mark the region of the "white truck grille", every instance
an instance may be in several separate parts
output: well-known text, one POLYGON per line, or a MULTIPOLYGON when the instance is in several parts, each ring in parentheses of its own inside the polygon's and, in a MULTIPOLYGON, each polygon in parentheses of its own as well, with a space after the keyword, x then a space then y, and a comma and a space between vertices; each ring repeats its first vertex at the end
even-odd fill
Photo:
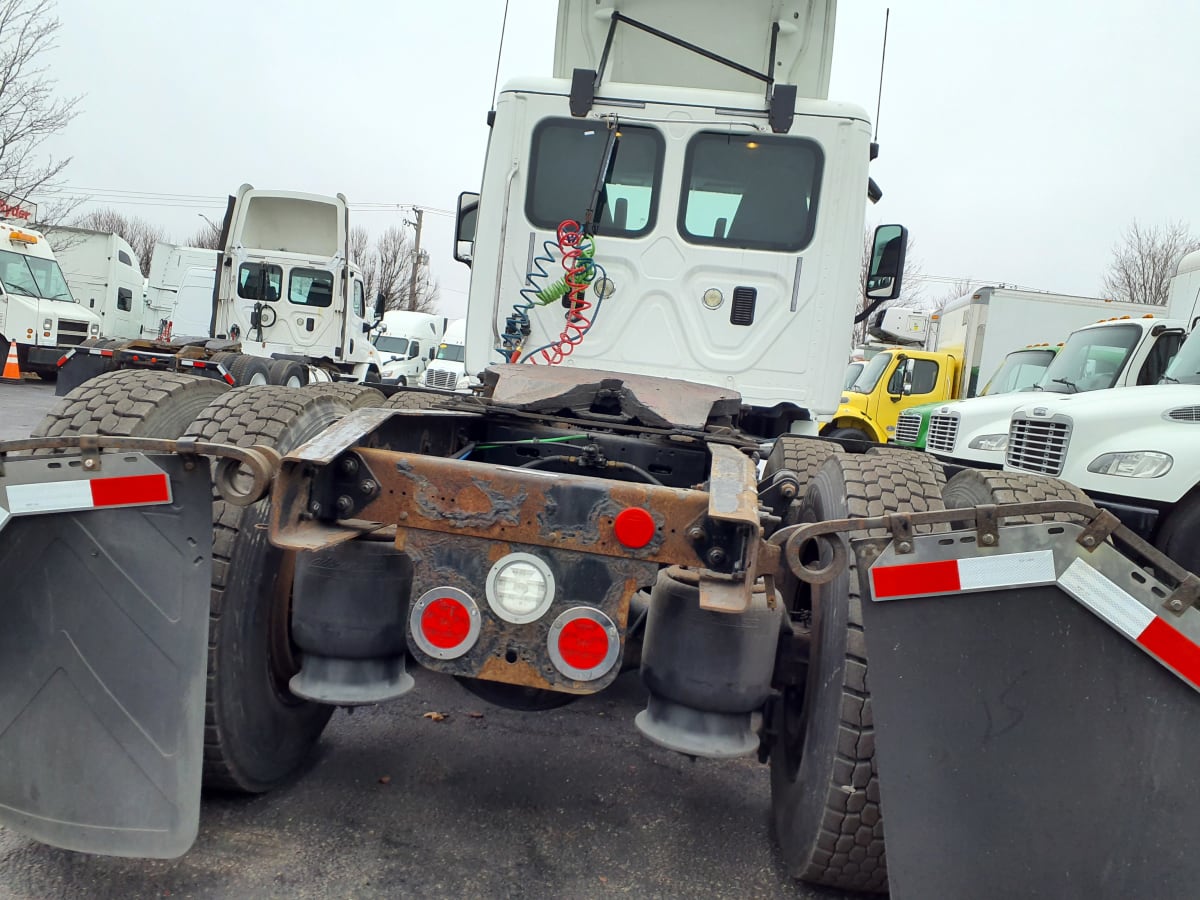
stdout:
POLYGON ((921 413, 905 411, 901 413, 897 422, 895 436, 895 441, 909 444, 916 443, 919 437, 922 417, 921 413))
POLYGON ((950 453, 954 451, 959 425, 959 415, 955 413, 931 414, 926 441, 926 449, 950 453))
POLYGON ((60 319, 58 323, 58 343, 64 345, 77 345, 86 339, 89 327, 88 323, 60 319))
POLYGON ((458 376, 456 372, 441 370, 427 370, 426 375, 426 386, 430 388, 434 388, 450 390, 454 390, 457 385, 458 376))
POLYGON ((1035 473, 1056 476, 1061 473, 1071 434, 1071 424, 1069 419, 1058 417, 1051 419, 1014 417, 1011 422, 1006 457, 1007 466, 1035 473))

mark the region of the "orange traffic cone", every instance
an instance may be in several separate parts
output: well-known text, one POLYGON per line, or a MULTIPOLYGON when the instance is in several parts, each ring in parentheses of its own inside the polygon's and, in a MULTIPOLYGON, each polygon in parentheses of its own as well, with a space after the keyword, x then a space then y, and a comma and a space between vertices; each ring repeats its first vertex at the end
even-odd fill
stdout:
POLYGON ((14 341, 10 343, 8 355, 3 368, 3 372, 0 376, 0 381, 18 383, 22 382, 22 376, 19 368, 17 347, 17 343, 14 341))

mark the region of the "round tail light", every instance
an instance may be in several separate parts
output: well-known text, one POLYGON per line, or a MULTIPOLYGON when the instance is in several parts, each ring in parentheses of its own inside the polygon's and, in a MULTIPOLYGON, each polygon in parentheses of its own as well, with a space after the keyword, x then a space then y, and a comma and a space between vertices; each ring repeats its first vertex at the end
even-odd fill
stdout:
POLYGON ((600 610, 588 607, 576 607, 563 612, 552 624, 548 637, 548 650, 551 660, 558 671, 576 681, 589 681, 599 679, 608 673, 618 661, 621 651, 619 632, 612 620, 600 610))
POLYGON ((409 619, 410 628, 415 644, 430 657, 443 660, 454 659, 466 654, 477 642, 481 626, 479 607, 468 594, 456 588, 440 587, 425 592, 412 607, 409 619))

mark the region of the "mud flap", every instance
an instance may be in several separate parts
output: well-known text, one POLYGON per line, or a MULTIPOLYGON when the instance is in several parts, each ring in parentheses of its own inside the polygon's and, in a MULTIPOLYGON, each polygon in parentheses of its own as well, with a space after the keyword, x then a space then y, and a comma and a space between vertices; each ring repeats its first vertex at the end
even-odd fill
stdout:
MULTIPOLYGON (((1080 527, 1058 523, 1003 528, 997 549, 978 547, 973 533, 916 537, 913 553, 898 554, 889 546, 873 564, 864 615, 891 896, 896 899, 937 897, 1194 897, 1200 880, 1200 858, 1189 837, 1196 821, 1192 799, 1200 795, 1200 701, 1195 684, 1200 675, 1200 613, 1189 607, 1176 614, 1163 605, 1169 591, 1107 544, 1089 553, 1075 542, 1080 527)), ((872 564, 868 542, 854 542, 861 566, 872 564)))
POLYGON ((209 586, 211 565, 211 484, 205 463, 186 470, 179 458, 122 454, 102 456, 99 471, 84 473, 78 458, 46 457, 0 460, 0 773, 0 824, 48 844, 82 852, 169 859, 185 853, 198 831, 202 757, 209 586))

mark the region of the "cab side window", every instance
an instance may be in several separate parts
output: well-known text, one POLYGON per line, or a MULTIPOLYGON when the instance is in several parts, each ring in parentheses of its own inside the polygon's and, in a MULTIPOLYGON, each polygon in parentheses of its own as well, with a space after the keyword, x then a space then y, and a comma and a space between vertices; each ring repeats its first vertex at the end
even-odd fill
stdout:
POLYGON ((365 316, 365 299, 363 283, 356 279, 353 283, 353 311, 356 316, 362 318, 365 316))
POLYGON ((1148 385, 1157 384, 1160 380, 1185 339, 1185 335, 1178 333, 1169 333, 1160 335, 1150 351, 1138 375, 1137 385, 1148 385))

